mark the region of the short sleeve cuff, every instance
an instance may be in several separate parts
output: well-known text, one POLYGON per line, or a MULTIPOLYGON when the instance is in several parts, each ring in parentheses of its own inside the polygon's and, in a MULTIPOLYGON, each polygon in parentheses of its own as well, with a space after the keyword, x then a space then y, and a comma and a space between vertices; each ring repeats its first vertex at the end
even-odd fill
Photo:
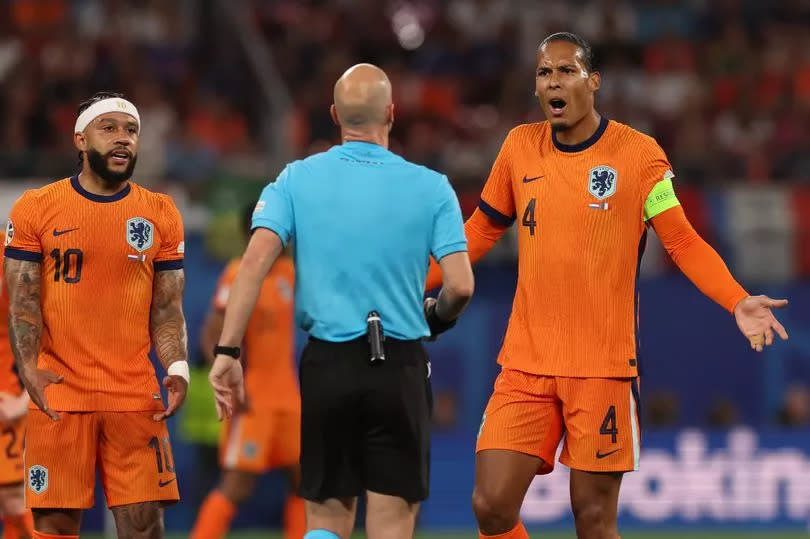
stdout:
POLYGON ((34 262, 42 262, 43 257, 42 253, 15 248, 10 247, 6 247, 4 251, 5 256, 9 258, 18 260, 34 262))
POLYGON ((446 256, 458 252, 467 252, 468 250, 467 244, 466 240, 464 241, 456 242, 443 247, 433 252, 433 255, 437 262, 446 256))
POLYGON ((291 233, 285 227, 278 223, 268 219, 262 218, 262 219, 253 219, 251 230, 255 230, 257 228, 264 228, 269 230, 278 235, 284 247, 286 247, 291 233))
POLYGON ((177 259, 175 260, 163 260, 154 262, 154 271, 165 271, 183 269, 184 267, 184 259, 177 259))
POLYGON ((502 213, 481 199, 479 202, 479 209, 491 219, 497 223, 509 228, 516 220, 516 216, 508 216, 502 213))

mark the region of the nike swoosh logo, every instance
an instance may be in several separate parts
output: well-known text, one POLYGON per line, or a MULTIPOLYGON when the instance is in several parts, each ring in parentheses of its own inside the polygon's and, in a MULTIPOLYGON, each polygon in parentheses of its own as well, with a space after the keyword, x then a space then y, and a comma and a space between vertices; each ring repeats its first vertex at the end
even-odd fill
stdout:
POLYGON ((169 479, 171 480, 163 481, 159 481, 158 485, 160 486, 158 487, 164 487, 168 485, 174 481, 176 479, 169 479))
POLYGON ((523 182, 524 183, 528 183, 533 181, 544 177, 544 175, 540 175, 540 176, 529 178, 525 176, 524 175, 523 182))
POLYGON ((73 228, 64 230, 53 229, 53 236, 55 237, 74 231, 79 229, 79 227, 75 227, 77 228, 73 228))
POLYGON ((605 453, 602 453, 598 450, 596 453, 596 458, 598 459, 602 459, 611 455, 619 451, 620 451, 620 449, 616 449, 605 453))

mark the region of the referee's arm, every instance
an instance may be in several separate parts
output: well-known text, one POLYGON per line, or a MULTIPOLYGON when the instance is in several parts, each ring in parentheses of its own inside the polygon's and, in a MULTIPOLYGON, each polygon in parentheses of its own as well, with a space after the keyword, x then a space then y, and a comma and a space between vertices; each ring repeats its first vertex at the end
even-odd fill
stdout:
POLYGON ((437 299, 436 314, 441 320, 455 320, 469 303, 474 291, 474 279, 470 261, 466 251, 447 254, 439 262, 443 277, 443 284, 437 299))
MULTIPOLYGON (((244 337, 248 322, 257 301, 264 278, 283 249, 281 238, 274 232, 266 228, 256 228, 241 261, 239 269, 231 288, 225 312, 222 332, 217 345, 224 347, 239 347, 244 337)), ((231 416, 235 406, 244 403, 244 392, 241 363, 235 358, 220 353, 215 358, 209 377, 214 392, 218 415, 220 419, 231 416)))
POLYGON ((430 340, 434 340, 439 334, 453 327, 460 315, 469 303, 474 290, 474 279, 467 251, 460 251, 445 255, 438 261, 442 271, 443 285, 437 298, 427 298, 424 303, 425 316, 430 332, 430 340))

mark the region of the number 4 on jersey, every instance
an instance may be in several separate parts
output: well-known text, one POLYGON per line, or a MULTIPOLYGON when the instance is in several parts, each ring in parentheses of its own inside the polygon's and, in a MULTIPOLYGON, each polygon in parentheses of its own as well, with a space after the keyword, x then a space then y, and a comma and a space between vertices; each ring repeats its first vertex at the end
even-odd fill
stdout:
POLYGON ((535 215, 535 211, 536 199, 532 198, 527 205, 523 214, 521 224, 529 228, 529 233, 532 237, 535 233, 536 224, 535 215))
POLYGON ((607 435, 611 436, 611 443, 617 443, 617 436, 619 432, 617 427, 616 416, 616 410, 614 405, 611 405, 603 421, 599 431, 601 435, 607 435))

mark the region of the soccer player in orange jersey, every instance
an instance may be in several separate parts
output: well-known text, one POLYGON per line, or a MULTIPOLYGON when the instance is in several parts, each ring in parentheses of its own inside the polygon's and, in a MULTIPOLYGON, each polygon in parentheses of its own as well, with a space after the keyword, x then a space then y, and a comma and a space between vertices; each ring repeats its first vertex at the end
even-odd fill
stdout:
POLYGON ((179 499, 174 466, 165 419, 175 413, 184 400, 188 386, 186 327, 182 309, 184 244, 182 219, 170 197, 154 193, 130 181, 136 161, 140 120, 136 107, 119 94, 100 93, 80 105, 73 138, 83 166, 79 174, 24 193, 12 208, 6 232, 5 274, 9 295, 10 342, 21 379, 34 405, 29 410, 25 442, 26 506, 34 510, 34 537, 65 539, 79 536, 82 510, 93 506, 96 466, 100 471, 108 505, 113 510, 119 537, 161 537, 163 532, 162 507, 179 499), (168 407, 164 407, 158 382, 148 356, 151 343, 168 374, 162 381, 168 392, 168 407))
MULTIPOLYGON (((592 69, 591 48, 580 37, 562 32, 544 39, 537 51, 536 94, 547 121, 518 126, 509 133, 492 168, 477 209, 464 226, 472 261, 482 257, 516 219, 518 223, 518 282, 511 315, 498 361, 502 368, 485 411, 477 443, 476 472, 473 505, 481 536, 513 539, 529 537, 518 517, 523 498, 535 475, 551 472, 558 443, 564 439, 560 462, 570 467, 571 502, 579 539, 613 539, 617 538, 617 503, 622 473, 637 469, 640 449, 636 282, 647 229, 651 225, 676 264, 700 290, 732 314, 744 336, 757 351, 772 343, 775 332, 785 340, 788 335, 770 311, 788 301, 749 295, 733 278, 718 254, 698 236, 686 218, 672 187, 673 170, 655 140, 625 125, 602 117, 594 108, 594 96, 600 85, 600 74, 592 69)), ((428 290, 440 283, 440 270, 434 263, 428 279, 428 290)))
POLYGON ((0 438, 4 442, 0 448, 0 512, 3 522, 3 539, 19 539, 31 537, 33 530, 33 519, 30 511, 25 508, 24 491, 23 441, 25 430, 25 418, 30 400, 26 391, 22 390, 18 378, 13 370, 14 359, 9 345, 8 326, 8 296, 6 288, 3 284, 2 269, 0 266, 0 438))
MULTIPOLYGON (((225 421, 220 438, 220 462, 223 473, 221 483, 205 500, 191 535, 191 539, 217 539, 225 536, 238 506, 252 495, 260 474, 272 469, 283 468, 288 474, 291 493, 286 503, 284 514, 285 539, 301 539, 306 531, 304 500, 296 496, 300 475, 299 466, 301 405, 294 356, 294 311, 293 307, 294 271, 292 259, 284 254, 276 260, 263 282, 256 307, 250 318, 244 340, 242 357, 246 363, 245 380, 248 407, 225 421)), ((239 268, 240 258, 231 261, 222 274, 202 333, 201 347, 210 363, 214 360, 213 351, 222 330, 229 292, 239 268)), ((245 231, 249 234, 254 208, 252 204, 245 213, 245 231)))

